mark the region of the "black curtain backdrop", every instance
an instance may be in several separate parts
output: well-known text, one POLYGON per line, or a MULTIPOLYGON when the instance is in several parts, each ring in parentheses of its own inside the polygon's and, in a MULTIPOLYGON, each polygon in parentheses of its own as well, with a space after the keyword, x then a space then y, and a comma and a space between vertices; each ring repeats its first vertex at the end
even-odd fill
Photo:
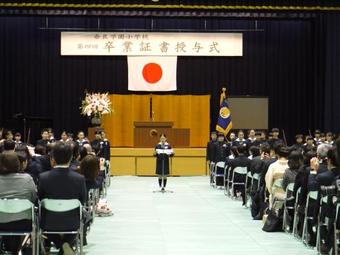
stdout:
MULTIPOLYGON (((340 107, 339 81, 340 77, 339 61, 339 15, 319 14, 316 18, 300 19, 264 19, 260 20, 248 19, 218 19, 127 17, 100 17, 101 29, 109 30, 130 29, 152 31, 167 29, 191 30, 198 32, 230 29, 244 30, 244 55, 240 57, 179 57, 177 74, 178 90, 175 94, 211 94, 211 130, 215 127, 218 113, 219 95, 222 87, 226 86, 230 96, 242 95, 264 96, 269 98, 269 126, 283 128, 289 138, 299 132, 305 133, 318 128, 340 132, 340 124, 335 122, 339 114, 336 110, 340 107), (261 31, 254 31, 255 25, 261 31)), ((53 127, 57 134, 64 129, 75 132, 81 129, 86 129, 88 120, 80 116, 79 106, 85 90, 125 94, 131 93, 127 90, 127 60, 126 56, 110 57, 93 56, 89 57, 60 56, 60 30, 52 29, 42 29, 48 24, 48 28, 83 28, 89 30, 97 30, 98 21, 96 17, 55 17, 29 16, 0 16, 0 87, 0 126, 5 124, 16 113, 21 112, 26 115, 53 119, 53 127)))

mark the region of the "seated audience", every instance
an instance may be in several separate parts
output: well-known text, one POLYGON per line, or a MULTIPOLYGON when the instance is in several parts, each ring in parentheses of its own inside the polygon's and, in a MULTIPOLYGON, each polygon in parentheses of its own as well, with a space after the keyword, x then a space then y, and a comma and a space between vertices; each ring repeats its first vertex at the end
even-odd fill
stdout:
MULTIPOLYGON (((321 192, 321 187, 335 185, 336 180, 340 180, 340 138, 336 142, 336 146, 328 150, 327 155, 327 165, 328 171, 318 174, 320 167, 319 160, 315 157, 311 159, 310 185, 313 190, 319 191, 319 194, 328 195, 321 192)), ((315 209, 314 218, 315 225, 319 217, 322 222, 325 222, 326 226, 321 226, 320 231, 321 253, 324 254, 328 254, 334 243, 334 229, 335 213, 336 203, 334 203, 333 196, 329 196, 327 203, 322 205, 321 211, 322 213, 318 216, 318 208, 315 209)))
POLYGON ((80 171, 82 175, 84 175, 85 178, 87 191, 91 190, 89 189, 94 189, 101 188, 100 183, 97 182, 97 178, 99 174, 100 169, 99 168, 99 159, 95 156, 90 154, 85 156, 80 163, 80 171))
POLYGON ((79 170, 80 160, 79 162, 80 157, 79 150, 79 144, 76 142, 69 142, 72 148, 73 153, 72 160, 70 164, 70 169, 76 171, 80 172, 79 170))
POLYGON ((5 140, 3 144, 3 152, 14 152, 16 144, 15 143, 13 140, 5 140))
MULTIPOLYGON (((83 204, 86 202, 87 198, 85 179, 82 175, 70 170, 69 166, 72 159, 72 148, 68 143, 60 142, 56 142, 51 153, 51 159, 53 170, 41 174, 39 179, 38 194, 40 200, 47 198, 52 199, 78 199, 83 204)), ((47 213, 43 214, 43 218, 41 220, 41 224, 43 227, 47 225, 52 229, 56 228, 59 229, 66 226, 72 227, 78 224, 73 220, 78 214, 78 210, 67 213, 65 216, 64 222, 58 222, 59 217, 55 218, 55 215, 47 213)), ((65 254, 73 254, 73 249, 71 248, 75 245, 76 235, 49 235, 48 239, 54 242, 57 248, 62 250, 65 254)))
MULTIPOLYGON (((296 176, 295 181, 293 195, 296 198, 298 190, 300 189, 300 193, 298 197, 297 204, 297 211, 299 220, 298 223, 298 233, 301 237, 302 233, 302 230, 305 213, 305 209, 308 192, 311 190, 308 187, 308 181, 310 173, 310 160, 317 155, 314 151, 308 151, 308 152, 304 154, 303 164, 299 170, 296 176)), ((315 241, 311 241, 312 244, 315 241)))
POLYGON ((265 177, 266 187, 270 195, 269 198, 269 208, 271 208, 275 199, 283 200, 285 195, 285 193, 282 187, 276 187, 274 184, 276 180, 284 179, 283 178, 283 176, 285 172, 288 167, 288 162, 287 157, 288 159, 289 152, 288 148, 284 146, 279 146, 276 153, 278 157, 277 161, 271 164, 269 167, 265 177))
MULTIPOLYGON (((3 199, 5 198, 10 199, 27 199, 34 203, 36 202, 37 196, 36 191, 36 187, 33 180, 30 175, 24 173, 20 173, 20 162, 18 157, 15 152, 8 152, 0 155, 0 198, 3 199)), ((3 216, 0 217, 0 230, 6 231, 27 230, 31 230, 32 222, 26 218, 31 215, 31 211, 27 212, 23 212, 15 217, 3 216)), ((21 244, 22 239, 16 236, 10 237, 4 236, 3 239, 5 246, 6 250, 10 251, 14 254, 17 254, 21 244)))
MULTIPOLYGON (((237 147, 237 150, 238 154, 236 158, 232 159, 227 159, 227 164, 230 168, 230 176, 232 177, 234 169, 237 167, 246 167, 248 172, 250 171, 250 166, 251 160, 247 157, 246 152, 246 146, 242 145, 241 145, 237 147)), ((244 186, 235 186, 234 195, 235 197, 238 192, 240 192, 242 196, 243 205, 245 205, 246 201, 245 200, 245 191, 244 186)), ((242 176, 238 174, 235 174, 234 181, 237 182, 245 182, 245 176, 242 176)))
POLYGON ((249 157, 247 157, 251 160, 256 157, 260 156, 260 148, 257 146, 251 146, 249 149, 249 157))
POLYGON ((291 152, 288 157, 288 167, 290 167, 286 169, 283 176, 283 185, 282 183, 283 190, 286 190, 287 186, 291 183, 294 183, 298 172, 303 163, 303 160, 302 151, 298 150, 295 150, 291 152))

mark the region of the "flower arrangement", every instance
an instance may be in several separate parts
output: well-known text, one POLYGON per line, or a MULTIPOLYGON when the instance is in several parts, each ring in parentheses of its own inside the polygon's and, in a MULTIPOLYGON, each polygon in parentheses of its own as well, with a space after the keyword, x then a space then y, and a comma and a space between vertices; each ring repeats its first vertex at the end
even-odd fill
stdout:
POLYGON ((108 93, 86 93, 85 98, 86 99, 82 100, 81 113, 82 115, 90 117, 96 117, 100 118, 102 114, 108 114, 112 112, 111 103, 111 102, 108 96, 108 93))

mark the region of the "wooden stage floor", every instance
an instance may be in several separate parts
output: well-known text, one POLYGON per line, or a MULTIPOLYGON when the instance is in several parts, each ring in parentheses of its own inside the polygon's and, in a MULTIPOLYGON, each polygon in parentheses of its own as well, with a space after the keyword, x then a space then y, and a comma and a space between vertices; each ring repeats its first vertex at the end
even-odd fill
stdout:
MULTIPOLYGON (((155 149, 151 148, 111 148, 111 175, 117 176, 124 175, 149 176, 155 175, 156 159, 153 155, 155 149)), ((207 175, 206 154, 206 148, 174 148, 175 156, 170 159, 170 176, 198 176, 207 175)))

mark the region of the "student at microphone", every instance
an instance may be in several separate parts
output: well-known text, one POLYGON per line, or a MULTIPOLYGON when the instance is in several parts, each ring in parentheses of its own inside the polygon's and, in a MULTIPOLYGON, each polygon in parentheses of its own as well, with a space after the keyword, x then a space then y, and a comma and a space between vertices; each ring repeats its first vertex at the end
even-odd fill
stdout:
POLYGON ((155 156, 157 157, 156 162, 156 175, 158 175, 158 181, 161 191, 165 191, 165 189, 167 182, 167 177, 169 174, 169 157, 173 156, 174 154, 171 146, 167 141, 166 135, 161 133, 160 138, 160 142, 156 145, 155 150, 155 156))

